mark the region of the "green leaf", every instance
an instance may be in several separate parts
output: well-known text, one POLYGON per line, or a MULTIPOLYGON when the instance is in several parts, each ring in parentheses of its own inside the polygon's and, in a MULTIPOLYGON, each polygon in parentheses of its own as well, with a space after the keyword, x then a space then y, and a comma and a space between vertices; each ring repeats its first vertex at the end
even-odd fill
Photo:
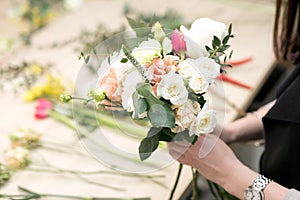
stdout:
POLYGON ((232 24, 230 24, 228 30, 228 35, 231 35, 232 31, 232 24))
POLYGON ((88 64, 90 58, 89 54, 85 59, 84 57, 85 63, 86 64, 88 64))
POLYGON ((148 83, 137 84, 137 90, 139 95, 143 96, 147 104, 148 112, 148 117, 152 125, 156 127, 164 127, 175 128, 175 118, 174 113, 168 104, 156 98, 152 93, 152 86, 148 83))
POLYGON ((171 131, 170 128, 164 128, 166 127, 162 128, 160 132, 159 133, 159 141, 163 141, 168 142, 174 141, 173 140, 176 135, 176 134, 171 131))
POLYGON ((209 46, 205 46, 206 51, 209 51, 207 52, 211 51, 211 48, 209 46))
POLYGON ((95 48, 93 48, 93 53, 96 57, 97 56, 97 52, 95 48))
POLYGON ((134 119, 138 119, 138 116, 142 114, 146 111, 147 111, 147 105, 146 101, 142 98, 140 98, 138 93, 139 92, 135 91, 132 96, 133 100, 134 110, 134 119))
POLYGON ((227 44, 228 40, 229 42, 230 35, 227 35, 223 38, 222 43, 223 44, 227 44))
POLYGON ((151 33, 151 29, 147 24, 143 22, 139 22, 129 17, 126 17, 127 20, 131 28, 135 30, 137 37, 143 37, 147 36, 151 33))
POLYGON ((230 46, 231 45, 221 45, 223 46, 219 47, 218 52, 223 52, 227 50, 230 46))
POLYGON ((139 94, 145 98, 148 105, 148 109, 150 109, 151 106, 157 104, 164 105, 164 101, 163 103, 162 101, 158 99, 154 96, 153 95, 151 89, 152 91, 152 88, 151 84, 147 83, 139 83, 141 84, 137 84, 137 88, 136 88, 139 94))
POLYGON ((159 144, 159 133, 161 130, 161 128, 151 127, 149 131, 148 132, 147 137, 142 140, 139 147, 139 152, 140 158, 142 161, 145 160, 150 157, 150 156, 157 148, 159 144))
POLYGON ((172 127, 173 125, 171 120, 168 120, 167 110, 166 109, 164 105, 156 104, 152 104, 154 105, 151 105, 149 110, 148 113, 148 117, 152 125, 156 127, 172 127))
POLYGON ((128 61, 128 59, 126 58, 122 58, 120 62, 123 63, 129 62, 128 61))
POLYGON ((221 42, 219 38, 215 36, 214 35, 213 42, 215 45, 216 46, 220 46, 221 42))
POLYGON ((233 51, 232 49, 229 55, 229 59, 231 59, 233 52, 233 51))
POLYGON ((126 17, 126 18, 131 28, 135 29, 148 27, 145 23, 141 22, 137 22, 137 21, 127 16, 126 17))

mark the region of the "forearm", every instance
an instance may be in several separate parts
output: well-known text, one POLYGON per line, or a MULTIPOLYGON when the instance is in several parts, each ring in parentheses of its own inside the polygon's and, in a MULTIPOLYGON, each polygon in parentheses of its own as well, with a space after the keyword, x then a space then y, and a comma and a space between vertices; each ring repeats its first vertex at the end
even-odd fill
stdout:
MULTIPOLYGON (((255 179, 259 174, 253 171, 247 167, 241 164, 237 166, 230 170, 231 173, 226 173, 229 174, 225 176, 223 181, 222 182, 223 186, 227 191, 240 199, 244 199, 244 190, 251 185, 255 179)), ((283 200, 285 196, 289 190, 286 188, 274 182, 270 182, 264 190, 265 200, 283 200)))
POLYGON ((267 113, 274 103, 276 101, 274 101, 262 107, 256 111, 252 113, 248 114, 248 115, 229 124, 224 127, 224 131, 226 132, 224 135, 225 138, 221 138, 224 139, 227 143, 238 142, 244 142, 252 140, 262 139, 264 136, 264 129, 262 121, 262 117, 267 113))

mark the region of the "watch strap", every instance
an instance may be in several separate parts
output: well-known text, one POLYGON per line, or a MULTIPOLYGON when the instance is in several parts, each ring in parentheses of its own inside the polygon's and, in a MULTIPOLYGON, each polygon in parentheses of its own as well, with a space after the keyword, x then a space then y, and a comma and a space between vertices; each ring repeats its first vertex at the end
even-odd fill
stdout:
POLYGON ((253 188, 260 191, 263 191, 267 185, 271 182, 272 182, 272 180, 262 175, 259 175, 254 181, 252 187, 253 188))

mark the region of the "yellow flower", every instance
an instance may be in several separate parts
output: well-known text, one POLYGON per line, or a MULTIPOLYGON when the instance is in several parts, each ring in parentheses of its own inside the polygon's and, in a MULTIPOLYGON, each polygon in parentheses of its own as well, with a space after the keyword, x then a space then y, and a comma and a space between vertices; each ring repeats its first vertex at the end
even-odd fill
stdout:
POLYGON ((62 78, 59 76, 55 76, 51 74, 47 74, 46 80, 43 84, 34 86, 27 91, 24 95, 23 97, 25 101, 32 101, 36 99, 45 97, 48 98, 52 98, 56 100, 59 100, 61 94, 65 93, 66 89, 66 87, 63 83, 62 78))

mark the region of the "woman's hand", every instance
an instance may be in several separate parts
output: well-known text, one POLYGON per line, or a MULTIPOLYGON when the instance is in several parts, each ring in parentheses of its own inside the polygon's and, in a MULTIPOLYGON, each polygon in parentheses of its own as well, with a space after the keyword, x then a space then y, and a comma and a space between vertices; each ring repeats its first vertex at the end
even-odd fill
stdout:
POLYGON ((220 139, 216 135, 208 134, 206 135, 200 135, 196 143, 192 145, 185 141, 179 141, 173 142, 168 144, 168 148, 169 152, 173 158, 184 164, 189 165, 195 168, 200 172, 202 176, 224 187, 226 190, 239 198, 242 198, 244 189, 251 185, 253 180, 257 177, 257 173, 252 171, 243 165, 237 158, 231 149, 220 139), (242 177, 242 179, 238 179, 242 177))

